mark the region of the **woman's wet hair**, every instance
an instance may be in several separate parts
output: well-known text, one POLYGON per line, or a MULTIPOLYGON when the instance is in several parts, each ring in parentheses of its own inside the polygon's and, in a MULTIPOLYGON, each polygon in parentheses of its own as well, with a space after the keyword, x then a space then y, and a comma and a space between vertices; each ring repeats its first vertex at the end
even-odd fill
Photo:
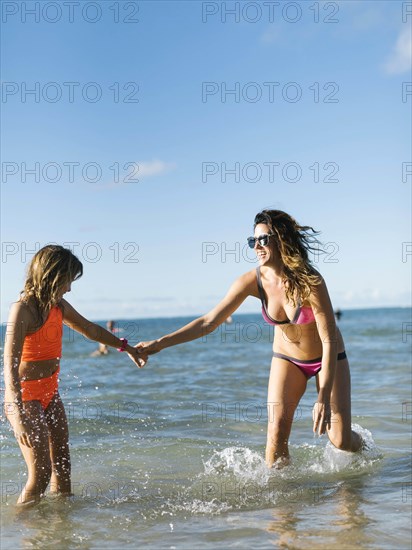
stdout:
POLYGON ((24 288, 21 293, 21 300, 27 303, 31 300, 33 300, 38 313, 41 318, 53 307, 59 304, 61 297, 61 292, 63 288, 82 276, 83 272, 83 266, 79 259, 69 250, 59 245, 46 245, 37 252, 32 259, 28 267, 24 288))
POLYGON ((286 295, 288 299, 296 306, 298 297, 303 302, 310 295, 312 288, 320 283, 320 277, 315 271, 309 258, 309 252, 322 253, 321 242, 315 237, 320 233, 309 226, 302 226, 290 215, 280 210, 264 209, 256 215, 254 221, 254 228, 259 224, 266 224, 270 229, 270 233, 274 234, 274 242, 279 252, 283 267, 286 295))

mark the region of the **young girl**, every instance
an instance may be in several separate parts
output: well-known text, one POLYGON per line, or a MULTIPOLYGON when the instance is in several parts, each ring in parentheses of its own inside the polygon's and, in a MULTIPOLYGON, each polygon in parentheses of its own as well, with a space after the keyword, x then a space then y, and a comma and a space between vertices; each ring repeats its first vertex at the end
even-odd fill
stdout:
POLYGON ((58 392, 58 379, 62 346, 63 323, 90 339, 126 352, 139 367, 144 366, 145 360, 124 338, 119 339, 110 332, 82 317, 62 296, 70 291, 72 282, 82 276, 83 265, 69 250, 57 245, 48 245, 35 254, 29 266, 26 281, 19 301, 12 305, 8 322, 5 344, 4 362, 5 384, 5 412, 15 434, 28 469, 28 478, 17 504, 29 504, 38 502, 51 480, 51 490, 52 494, 71 495, 71 470, 68 440, 68 425, 64 407, 58 392))
POLYGON ((326 433, 333 445, 339 449, 352 452, 360 450, 363 444, 362 437, 351 429, 351 398, 349 365, 341 333, 336 326, 334 314, 325 281, 310 263, 308 252, 315 249, 315 232, 311 227, 299 225, 288 213, 276 210, 264 210, 256 215, 254 222, 254 236, 248 239, 249 246, 254 249, 258 260, 258 267, 242 275, 235 281, 224 299, 209 312, 174 332, 152 341, 139 343, 138 348, 150 355, 169 347, 193 340, 210 333, 231 316, 249 295, 261 300, 263 319, 276 327, 273 345, 273 354, 268 387, 268 422, 266 452, 267 467, 282 467, 290 462, 288 443, 295 411, 306 389, 308 380, 315 376, 318 392, 318 398, 313 410, 313 429, 320 435, 326 433))

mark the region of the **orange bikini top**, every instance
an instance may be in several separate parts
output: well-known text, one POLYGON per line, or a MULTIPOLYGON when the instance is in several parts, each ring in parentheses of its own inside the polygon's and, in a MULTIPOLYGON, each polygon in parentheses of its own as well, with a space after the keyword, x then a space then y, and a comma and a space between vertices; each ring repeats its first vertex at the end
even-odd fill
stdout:
POLYGON ((52 359, 61 357, 62 351, 63 317, 61 310, 57 305, 50 310, 47 320, 40 329, 33 333, 26 335, 23 346, 22 355, 21 360, 26 362, 52 359))

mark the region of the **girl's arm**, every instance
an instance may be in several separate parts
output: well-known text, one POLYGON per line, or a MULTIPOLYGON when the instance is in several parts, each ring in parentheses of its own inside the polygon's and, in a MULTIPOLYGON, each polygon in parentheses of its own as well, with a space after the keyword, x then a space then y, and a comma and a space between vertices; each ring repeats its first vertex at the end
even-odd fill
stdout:
POLYGON ((241 276, 233 283, 224 299, 208 313, 198 318, 174 332, 152 341, 139 343, 137 348, 150 355, 156 353, 165 348, 173 346, 196 339, 211 333, 229 317, 243 302, 248 296, 253 294, 253 290, 256 285, 256 276, 254 270, 241 276))
POLYGON ((29 436, 32 430, 31 425, 24 412, 19 375, 19 367, 21 359, 24 340, 31 322, 32 321, 30 312, 27 306, 21 302, 16 302, 11 307, 8 319, 5 339, 4 352, 4 367, 5 393, 8 401, 4 404, 9 407, 9 414, 17 414, 17 420, 16 437, 20 443, 28 447, 32 447, 29 436))
MULTIPOLYGON (((90 339, 115 348, 119 348, 123 347, 123 341, 116 336, 102 327, 88 320, 78 313, 66 300, 62 300, 63 321, 66 325, 90 339)), ((128 353, 131 358, 140 368, 143 367, 146 361, 143 355, 139 356, 139 350, 127 344, 124 350, 128 353)))
POLYGON ((326 432, 326 428, 330 424, 331 420, 330 397, 332 389, 337 362, 338 347, 337 338, 337 331, 334 312, 325 282, 322 277, 320 285, 316 286, 311 295, 309 300, 314 313, 317 326, 318 333, 322 343, 322 368, 318 375, 319 387, 318 398, 314 408, 313 415, 314 425, 313 430, 320 435, 326 432))

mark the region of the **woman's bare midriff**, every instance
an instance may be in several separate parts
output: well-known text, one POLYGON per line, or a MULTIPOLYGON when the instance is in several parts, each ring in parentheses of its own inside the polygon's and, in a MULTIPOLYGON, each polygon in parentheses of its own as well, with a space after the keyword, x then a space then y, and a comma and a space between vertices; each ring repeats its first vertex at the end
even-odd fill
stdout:
POLYGON ((33 362, 29 362, 21 361, 19 368, 19 378, 26 381, 42 379, 43 378, 47 378, 51 376, 58 370, 59 366, 59 361, 58 357, 53 359, 44 360, 33 362))
MULTIPOLYGON (((311 360, 322 356, 323 349, 321 340, 317 328, 316 321, 308 324, 302 325, 289 324, 276 326, 273 344, 273 351, 279 353, 303 360, 311 360)), ((343 340, 339 328, 337 328, 337 341, 338 353, 344 350, 343 340)))

